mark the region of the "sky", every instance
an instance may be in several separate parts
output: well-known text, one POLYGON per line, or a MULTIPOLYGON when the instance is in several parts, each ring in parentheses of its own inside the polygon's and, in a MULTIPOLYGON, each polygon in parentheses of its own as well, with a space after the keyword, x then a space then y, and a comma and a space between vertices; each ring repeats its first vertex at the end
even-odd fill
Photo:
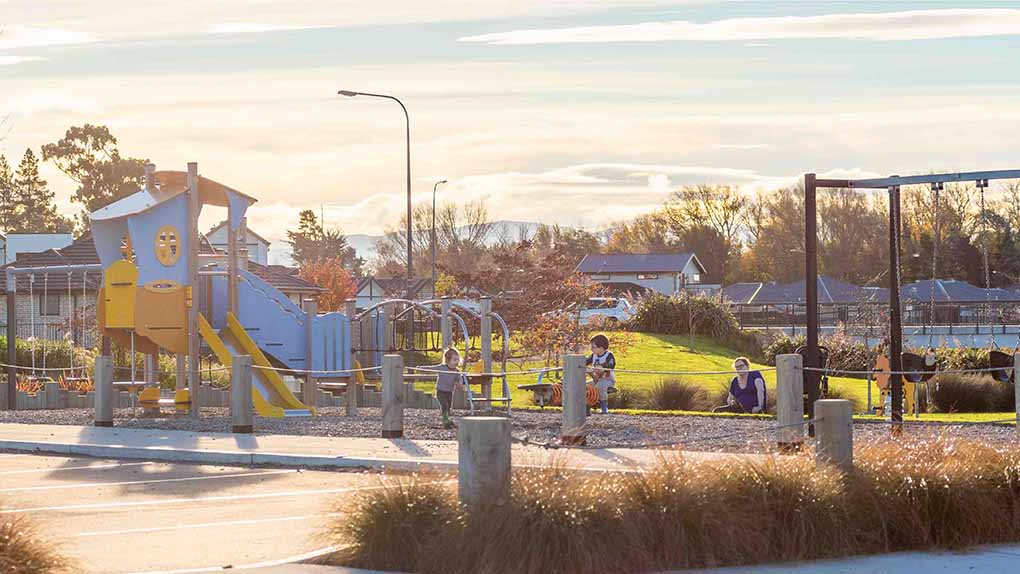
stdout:
MULTIPOLYGON (((387 100, 336 95, 342 89, 396 95, 410 113, 412 185, 415 202, 430 202, 434 182, 445 179, 438 202, 485 200, 494 219, 602 227, 658 207, 678 186, 697 183, 732 184, 750 193, 791 184, 805 171, 834 176, 862 176, 1019 167, 1020 1, 879 1, 415 0, 300 2, 271 0, 151 1, 0 0, 0 119, 0 151, 16 164, 25 150, 58 140, 70 125, 105 124, 117 136, 123 155, 151 160, 160 169, 185 170, 187 161, 198 161, 200 173, 260 199, 249 213, 249 227, 278 242, 304 209, 313 208, 348 233, 382 233, 405 210, 405 124, 399 105, 387 100)), ((48 164, 42 173, 69 214, 73 184, 48 164)), ((203 222, 210 226, 221 214, 209 212, 203 222)))

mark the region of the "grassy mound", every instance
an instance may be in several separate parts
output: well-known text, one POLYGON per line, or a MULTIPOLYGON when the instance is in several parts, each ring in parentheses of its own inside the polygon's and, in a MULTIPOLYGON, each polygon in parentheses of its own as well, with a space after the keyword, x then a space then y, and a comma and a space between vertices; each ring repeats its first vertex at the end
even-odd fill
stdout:
POLYGON ((338 543, 351 544, 341 562, 368 568, 397 568, 421 573, 642 572, 679 568, 702 568, 837 557, 904 550, 952 549, 975 545, 1020 541, 1020 454, 985 445, 941 439, 933 442, 889 443, 866 447, 857 454, 855 470, 845 476, 832 469, 817 469, 809 456, 696 462, 670 453, 648 472, 623 475, 580 475, 557 468, 514 472, 511 502, 482 516, 473 516, 458 506, 452 487, 397 477, 384 488, 363 495, 330 533, 338 543))
POLYGON ((70 571, 70 563, 54 547, 52 541, 43 540, 29 521, 25 517, 14 515, 0 515, 0 572, 7 574, 51 574, 70 571))

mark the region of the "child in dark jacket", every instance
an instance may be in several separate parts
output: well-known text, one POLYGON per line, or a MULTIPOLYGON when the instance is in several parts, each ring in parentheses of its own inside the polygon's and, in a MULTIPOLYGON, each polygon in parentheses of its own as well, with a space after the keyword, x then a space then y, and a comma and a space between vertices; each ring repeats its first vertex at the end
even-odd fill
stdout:
POLYGON ((599 334, 590 339, 592 354, 587 357, 588 372, 592 379, 592 383, 598 390, 602 414, 608 414, 608 389, 616 386, 615 372, 616 366, 615 356, 609 350, 609 340, 605 335, 599 334))

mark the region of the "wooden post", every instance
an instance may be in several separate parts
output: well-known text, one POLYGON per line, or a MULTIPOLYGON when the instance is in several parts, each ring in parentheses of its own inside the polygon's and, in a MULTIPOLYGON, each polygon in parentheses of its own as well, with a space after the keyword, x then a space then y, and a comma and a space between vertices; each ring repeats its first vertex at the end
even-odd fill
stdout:
POLYGON ((799 451, 803 443, 804 430, 803 426, 786 426, 803 422, 804 406, 803 395, 804 389, 802 356, 798 354, 785 354, 776 356, 777 378, 777 424, 783 428, 778 429, 778 447, 782 452, 799 451))
POLYGON ((186 380, 187 374, 187 370, 186 355, 182 354, 176 354, 175 357, 176 361, 175 382, 175 391, 181 391, 187 388, 186 380))
POLYGON ((94 379, 95 414, 94 425, 98 427, 113 427, 113 363, 110 355, 98 355, 95 360, 93 379, 94 379))
POLYGON ((158 386, 159 382, 158 375, 158 354, 147 353, 144 357, 144 374, 143 374, 146 386, 158 386))
POLYGON ((458 487, 459 499, 469 510, 478 512, 508 503, 510 495, 511 463, 511 428, 510 419, 503 417, 480 417, 470 416, 460 419, 458 431, 458 487))
POLYGON ((16 276, 12 268, 7 268, 6 273, 7 334, 6 338, 7 352, 7 378, 6 409, 13 411, 17 409, 17 356, 16 351, 17 329, 16 282, 16 276))
POLYGON ((563 356, 563 393, 562 397, 563 411, 561 439, 564 444, 571 445, 586 445, 586 418, 587 414, 585 381, 586 377, 585 356, 572 354, 563 356))
POLYGON ((852 401, 843 399, 824 399, 815 402, 815 415, 819 420, 815 423, 816 435, 816 464, 820 466, 830 464, 839 467, 845 471, 851 469, 853 465, 853 454, 852 401))
POLYGON ((187 268, 189 285, 188 308, 188 385, 190 392, 190 415, 196 417, 200 416, 200 398, 199 387, 200 383, 199 360, 200 343, 198 325, 198 230, 197 226, 200 207, 198 166, 196 162, 189 162, 187 166, 188 201, 187 260, 187 268))
MULTIPOLYGON (((488 297, 482 297, 479 302, 480 306, 481 325, 480 330, 480 350, 484 374, 492 372, 492 300, 488 297)), ((483 377, 482 390, 483 396, 486 400, 485 405, 487 411, 492 411, 492 377, 487 378, 483 377)))
MULTIPOLYGON (((303 300, 303 304, 305 315, 305 331, 306 345, 305 360, 306 370, 313 371, 313 325, 314 321, 317 316, 317 300, 309 298, 303 300)), ((302 402, 307 405, 314 407, 316 404, 316 399, 318 391, 316 381, 311 372, 305 374, 302 389, 302 402)))
POLYGON ((237 230, 232 226, 233 214, 233 209, 228 207, 227 234, 228 250, 227 301, 228 311, 236 316, 239 314, 239 302, 238 287, 239 275, 238 256, 239 254, 237 230))
POLYGON ((451 308, 451 302, 449 297, 443 297, 441 303, 441 320, 440 318, 441 340, 442 346, 444 350, 453 346, 451 318, 450 316, 451 308))
POLYGON ((403 408, 404 404, 403 371, 403 357, 397 354, 388 354, 383 357, 382 402, 382 438, 398 438, 403 436, 403 408))
POLYGON ((240 245, 238 253, 237 263, 240 269, 247 271, 248 269, 249 254, 247 244, 247 217, 242 217, 237 232, 237 239, 240 245))
POLYGON ((252 366, 252 358, 246 354, 233 357, 231 367, 231 386, 230 401, 233 433, 253 433, 252 366))
POLYGON ((1013 357, 1013 379, 1015 402, 1015 421, 1015 435, 1017 439, 1020 439, 1020 353, 1015 353, 1013 357))
MULTIPOLYGON (((358 400, 359 390, 358 380, 361 373, 351 373, 348 379, 345 395, 346 395, 346 415, 349 417, 358 417, 358 400)), ((363 346, 361 341, 360 330, 360 320, 353 319, 357 313, 356 299, 347 299, 345 302, 344 313, 350 322, 351 326, 351 338, 350 345, 352 349, 356 344, 360 349, 363 346), (354 341, 357 336, 357 342, 354 341), (357 323, 358 327, 354 327, 357 323)), ((355 368, 354 357, 352 353, 350 368, 355 368)))

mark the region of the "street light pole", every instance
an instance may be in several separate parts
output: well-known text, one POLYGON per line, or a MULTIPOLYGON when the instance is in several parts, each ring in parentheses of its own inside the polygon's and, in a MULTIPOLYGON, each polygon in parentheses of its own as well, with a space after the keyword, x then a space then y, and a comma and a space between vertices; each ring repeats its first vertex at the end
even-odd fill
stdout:
POLYGON ((410 140, 409 115, 405 106, 398 98, 388 95, 344 90, 340 90, 337 94, 349 97, 362 96, 390 99, 398 103, 405 114, 406 130, 406 172, 407 206, 406 224, 407 254, 406 293, 409 300, 412 295, 411 290, 413 282, 413 264, 412 209, 410 154, 410 140))
POLYGON ((438 185, 447 183, 446 179, 438 181, 434 185, 432 207, 431 243, 432 271, 432 296, 436 297, 436 285, 437 281, 436 268, 436 248, 437 244, 436 223, 436 193, 438 185))

